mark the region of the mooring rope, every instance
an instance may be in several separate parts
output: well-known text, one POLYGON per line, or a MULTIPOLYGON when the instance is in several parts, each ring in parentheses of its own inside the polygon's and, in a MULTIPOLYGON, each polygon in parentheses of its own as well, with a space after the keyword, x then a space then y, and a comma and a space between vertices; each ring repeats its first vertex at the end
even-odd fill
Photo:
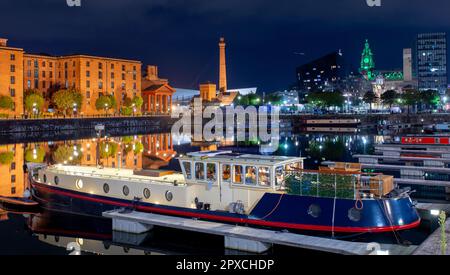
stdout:
POLYGON ((284 194, 285 193, 281 194, 279 199, 276 205, 272 210, 272 211, 262 218, 260 219, 264 220, 268 217, 274 213, 279 206, 284 195, 284 194))

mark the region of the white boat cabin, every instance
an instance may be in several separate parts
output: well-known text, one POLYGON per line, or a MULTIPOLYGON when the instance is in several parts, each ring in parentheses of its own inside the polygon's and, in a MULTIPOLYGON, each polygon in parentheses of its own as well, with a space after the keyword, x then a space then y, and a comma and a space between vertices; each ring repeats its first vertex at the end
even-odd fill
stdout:
POLYGON ((285 171, 299 169, 303 169, 303 158, 276 156, 241 154, 233 153, 230 151, 211 151, 209 152, 201 152, 191 153, 186 156, 179 158, 181 169, 187 184, 208 184, 212 185, 225 184, 229 184, 235 187, 243 187, 271 189, 276 189, 282 184, 285 175, 285 171))

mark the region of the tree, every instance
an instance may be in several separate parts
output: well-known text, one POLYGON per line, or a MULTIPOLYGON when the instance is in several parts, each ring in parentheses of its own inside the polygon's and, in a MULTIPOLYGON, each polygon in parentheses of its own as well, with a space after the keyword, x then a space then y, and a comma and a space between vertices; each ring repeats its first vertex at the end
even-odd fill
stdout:
POLYGON ((132 105, 133 103, 137 109, 140 110, 143 105, 144 102, 142 97, 138 96, 135 96, 132 101, 132 105))
POLYGON ((307 97, 307 103, 308 103, 316 107, 320 107, 321 108, 325 107, 326 104, 325 104, 323 96, 323 92, 317 91, 315 92, 309 93, 307 97))
POLYGON ((419 91, 412 89, 408 90, 407 90, 402 94, 401 101, 401 102, 403 106, 407 106, 408 110, 408 115, 410 112, 410 107, 415 105, 420 102, 420 95, 419 91))
POLYGON ((368 103, 370 106, 370 112, 372 112, 372 104, 376 103, 378 99, 377 95, 372 91, 367 91, 363 98, 364 102, 368 103))
POLYGON ((323 108, 328 107, 341 107, 344 103, 345 99, 341 92, 337 91, 332 92, 328 92, 316 91, 317 92, 310 93, 307 98, 307 102, 317 107, 323 108))
POLYGON ((426 90, 420 92, 420 96, 421 102, 427 106, 427 107, 436 108, 440 105, 441 99, 439 92, 435 90, 426 90))
POLYGON ((14 160, 14 153, 9 151, 10 152, 1 152, 0 155, 0 164, 4 165, 8 165, 12 163, 14 160))
POLYGON ((81 146, 79 145, 67 145, 63 144, 65 145, 59 145, 55 151, 53 153, 53 158, 56 163, 72 164, 76 164, 80 162, 82 158, 81 146))
POLYGON ((381 95, 381 102, 382 100, 383 104, 388 105, 391 110, 393 104, 398 100, 399 96, 399 94, 394 90, 389 90, 387 91, 381 95))
POLYGON ((26 162, 37 163, 43 163, 45 158, 45 150, 39 147, 37 148, 35 148, 30 147, 26 149, 25 154, 25 160, 26 162))
POLYGON ((131 99, 128 97, 125 98, 124 101, 123 105, 121 109, 121 114, 123 115, 130 116, 136 112, 137 111, 141 110, 142 106, 144 101, 143 101, 142 97, 138 96, 136 96, 132 99, 131 99))
POLYGON ((24 105, 25 109, 29 112, 37 112, 41 111, 45 103, 45 101, 42 95, 35 93, 31 93, 27 95, 26 95, 24 99, 24 105))
POLYGON ((238 95, 235 100, 235 104, 240 105, 246 106, 251 105, 256 106, 260 106, 262 102, 260 97, 256 94, 250 94, 243 96, 239 94, 238 95))
POLYGON ((280 105, 282 102, 282 96, 278 94, 274 93, 270 93, 272 94, 268 94, 265 98, 265 103, 269 103, 269 101, 271 105, 280 105))
POLYGON ((115 157, 116 153, 117 155, 118 148, 118 144, 114 142, 110 142, 109 141, 105 142, 101 142, 99 146, 100 150, 100 158, 105 159, 111 157, 115 157))
POLYGON ((106 114, 110 109, 115 109, 117 104, 116 105, 116 100, 114 96, 112 95, 101 95, 96 101, 95 106, 96 104, 96 109, 100 111, 101 110, 105 110, 106 114))
POLYGON ((11 110, 12 110, 14 106, 14 102, 12 98, 10 96, 6 96, 2 95, 4 96, 0 96, 0 109, 11 110))
POLYGON ((57 109, 61 111, 66 115, 68 110, 73 110, 74 107, 79 108, 77 109, 81 108, 83 99, 81 93, 78 91, 74 89, 66 89, 64 90, 60 90, 55 93, 52 98, 52 100, 55 105, 57 109))

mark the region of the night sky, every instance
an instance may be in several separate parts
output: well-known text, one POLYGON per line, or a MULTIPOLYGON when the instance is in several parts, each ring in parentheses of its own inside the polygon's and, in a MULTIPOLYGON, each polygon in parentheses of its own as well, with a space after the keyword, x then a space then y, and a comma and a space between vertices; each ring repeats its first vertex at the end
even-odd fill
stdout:
POLYGON ((295 66, 341 48, 349 61, 357 67, 365 38, 369 39, 374 52, 377 69, 398 69, 402 67, 402 48, 413 47, 416 34, 420 32, 450 31, 450 0, 382 0, 382 7, 369 8, 364 0, 82 0, 82 8, 69 8, 64 0, 0 0, 0 37, 10 38, 9 45, 24 48, 27 52, 60 55, 76 53, 136 59, 146 64, 159 65, 161 77, 168 78, 175 88, 197 88, 200 81, 218 81, 218 41, 220 36, 225 36, 227 41, 228 88, 256 87, 265 92, 284 89, 295 82, 295 66))

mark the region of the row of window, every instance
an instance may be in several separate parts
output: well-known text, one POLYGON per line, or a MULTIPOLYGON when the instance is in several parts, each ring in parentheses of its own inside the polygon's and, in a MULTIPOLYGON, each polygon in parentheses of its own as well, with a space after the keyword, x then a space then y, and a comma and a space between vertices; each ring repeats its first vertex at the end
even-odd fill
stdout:
MULTIPOLYGON (((34 67, 37 68, 39 67, 39 63, 38 60, 34 60, 33 63, 34 63, 34 67)), ((98 69, 102 70, 103 68, 103 64, 104 63, 100 62, 98 64, 98 69)), ((32 60, 27 60, 27 64, 30 68, 32 65, 32 60)), ((64 62, 64 68, 67 69, 68 67, 69 62, 64 62)), ((90 61, 86 61, 86 67, 90 67, 91 63, 90 61)), ((115 64, 113 63, 111 63, 110 67, 111 69, 115 69, 115 64)), ((15 54, 11 54, 11 60, 15 60, 15 54)), ((46 61, 42 61, 42 67, 46 67, 46 61)), ((76 67, 76 61, 72 61, 72 67, 76 67)), ((122 71, 125 71, 126 69, 126 65, 122 65, 122 71)), ((53 66, 53 62, 49 62, 49 67, 52 68, 53 66)), ((133 71, 137 71, 137 67, 135 66, 133 66, 133 71)))
MULTIPOLYGON (((265 187, 270 187, 271 183, 270 176, 270 167, 247 165, 249 166, 238 165, 223 164, 221 174, 222 181, 227 182, 231 182, 234 184, 243 184, 256 186, 257 185, 265 187)), ((183 164, 183 168, 187 179, 193 179, 201 181, 209 181, 216 182, 218 172, 216 163, 195 162, 193 170, 192 167, 192 163, 184 160, 183 164)))
MULTIPOLYGON (((103 72, 101 71, 98 72, 98 77, 99 79, 103 79, 103 72)), ((126 79, 126 74, 124 73, 121 74, 121 79, 125 81, 126 79)), ((88 69, 86 72, 86 77, 88 77, 88 79, 91 75, 90 71, 88 69)), ((110 77, 111 79, 115 79, 115 73, 113 72, 111 72, 110 77)), ((133 80, 136 80, 137 78, 136 74, 133 74, 133 80)), ((75 71, 73 71, 73 75, 75 78, 75 71)))
MULTIPOLYGON (((143 195, 145 199, 149 199, 151 197, 151 193, 150 189, 144 187, 143 191, 143 195)), ((166 200, 170 202, 171 201, 173 200, 173 194, 171 191, 167 190, 165 194, 165 196, 166 200)), ((82 180, 78 179, 75 183, 76 188, 79 190, 83 189, 84 184, 82 180)), ((130 193, 129 187, 125 184, 122 189, 122 192, 124 196, 128 196, 130 193)), ((104 183, 103 186, 103 190, 106 195, 110 192, 110 187, 108 183, 104 183)), ((57 185, 59 184, 59 177, 55 175, 54 180, 54 184, 57 185)), ((44 183, 47 183, 47 177, 44 173, 43 178, 44 183)), ((15 182, 15 177, 14 174, 11 178, 11 182, 15 182), (13 179, 14 176, 14 181, 13 179)))
MULTIPOLYGON (((98 81, 98 87, 99 89, 103 89, 103 83, 102 81, 98 81)), ((90 80, 87 80, 86 83, 86 88, 90 88, 91 87, 91 83, 90 80)), ((122 83, 121 86, 121 87, 124 91, 126 88, 126 83, 122 83)), ((115 89, 115 82, 111 82, 111 86, 109 86, 113 89, 115 89)), ((137 88, 137 83, 134 82, 133 85, 133 89, 136 90, 137 88)))

